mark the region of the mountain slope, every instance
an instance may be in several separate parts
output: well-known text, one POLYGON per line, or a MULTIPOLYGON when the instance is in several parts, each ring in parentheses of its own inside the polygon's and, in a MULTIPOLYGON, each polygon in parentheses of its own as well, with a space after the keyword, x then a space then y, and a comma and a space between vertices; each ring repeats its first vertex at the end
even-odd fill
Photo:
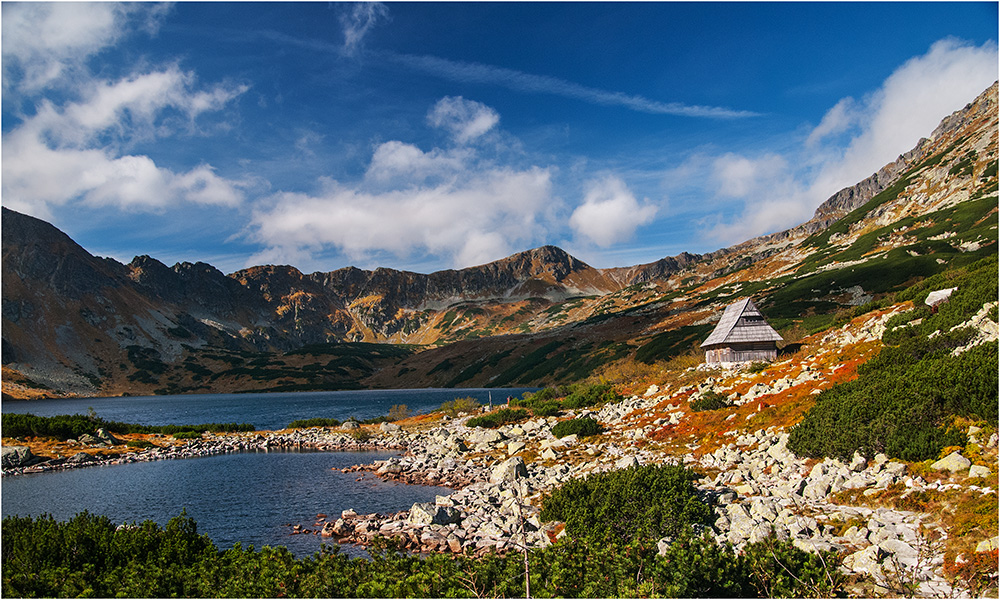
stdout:
POLYGON ((807 224, 704 255, 683 254, 632 267, 596 269, 549 245, 476 267, 422 274, 383 268, 369 271, 353 268, 305 274, 290 266, 259 266, 226 275, 206 263, 165 265, 145 255, 126 265, 92 256, 49 224, 3 208, 3 363, 52 389, 88 394, 279 389, 322 389, 363 386, 402 387, 555 383, 585 377, 613 361, 653 362, 691 350, 729 302, 751 294, 786 340, 831 324, 838 312, 902 288, 907 283, 996 252, 997 230, 997 84, 943 122, 927 139, 865 180, 830 197, 807 224), (390 353, 369 345, 335 347, 346 342, 415 344, 390 353))

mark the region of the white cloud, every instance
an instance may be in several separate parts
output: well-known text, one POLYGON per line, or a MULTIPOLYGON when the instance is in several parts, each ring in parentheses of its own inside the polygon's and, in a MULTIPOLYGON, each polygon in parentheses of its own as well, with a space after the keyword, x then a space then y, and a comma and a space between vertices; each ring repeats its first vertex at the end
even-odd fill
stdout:
POLYGON ((381 18, 388 17, 388 8, 385 4, 378 2, 358 2, 350 4, 350 9, 341 14, 340 20, 343 28, 344 40, 343 51, 349 55, 355 54, 360 47, 366 34, 377 22, 381 18))
POLYGON ((465 99, 461 97, 445 97, 438 101, 428 114, 427 119, 432 126, 447 129, 458 143, 464 144, 482 136, 496 126, 499 121, 499 116, 495 110, 481 103, 465 99))
POLYGON ((437 149, 425 153, 416 146, 398 141, 391 141, 379 145, 375 151, 366 174, 368 180, 381 183, 390 182, 422 183, 434 177, 444 177, 459 173, 471 157, 469 154, 457 151, 447 152, 437 149))
POLYGON ((110 206, 134 210, 158 210, 179 202, 233 206, 242 200, 244 183, 220 178, 209 165, 201 165, 185 172, 177 172, 157 166, 152 158, 145 156, 122 155, 116 147, 142 137, 171 135, 174 131, 162 118, 167 110, 181 112, 191 121, 204 112, 217 110, 246 89, 217 86, 208 90, 192 90, 194 76, 174 68, 138 75, 116 81, 96 81, 88 83, 80 92, 82 100, 58 106, 47 100, 41 102, 37 112, 3 136, 2 188, 5 204, 37 215, 48 216, 51 205, 60 205, 79 200, 93 205, 110 206), (121 141, 110 145, 106 140, 109 134, 121 141))
POLYGON ((996 80, 998 59, 997 42, 990 42, 978 47, 949 38, 936 42, 926 54, 910 59, 890 75, 879 89, 865 99, 857 117, 860 129, 843 151, 841 160, 825 169, 816 181, 814 196, 817 205, 838 190, 864 179, 917 144, 920 138, 928 136, 944 117, 965 106, 996 80))
POLYGON ((127 33, 130 21, 140 19, 147 30, 155 31, 161 19, 169 9, 169 5, 148 3, 19 2, 2 4, 2 47, 5 90, 14 80, 21 89, 37 90, 54 83, 80 68, 88 58, 116 42, 127 33), (17 78, 11 71, 15 69, 20 73, 17 78))
POLYGON ((817 206, 835 193, 866 178, 916 145, 921 137, 929 136, 941 119, 966 105, 996 80, 997 46, 994 41, 979 47, 946 38, 934 44, 926 54, 911 59, 895 70, 879 88, 862 99, 844 98, 837 102, 798 147, 785 153, 764 153, 753 155, 728 153, 708 161, 704 155, 694 156, 677 171, 688 174, 699 173, 706 200, 713 203, 724 201, 716 217, 707 219, 705 235, 726 245, 794 226, 809 219, 817 206))
POLYGON ((713 165, 714 172, 711 179, 716 182, 718 194, 723 197, 738 198, 753 196, 758 197, 776 193, 775 183, 788 177, 789 165, 785 158, 777 154, 765 154, 759 157, 750 158, 732 153, 728 153, 715 159, 713 165))
POLYGON ((601 180, 591 182, 585 195, 584 202, 573 211, 569 223, 575 233, 604 248, 629 239, 634 235, 637 228, 652 221, 657 211, 657 207, 647 201, 640 205, 635 197, 619 177, 609 176, 601 180))
POLYGON ((806 147, 813 147, 826 137, 844 132, 856 124, 860 117, 857 113, 856 103, 853 98, 847 97, 842 99, 831 109, 826 113, 820 123, 810 134, 806 140, 806 147))
POLYGON ((451 257, 454 266, 467 266, 500 258, 534 239, 540 232, 538 218, 551 198, 551 176, 549 170, 536 167, 520 170, 508 168, 479 168, 470 164, 464 176, 434 185, 422 185, 423 174, 415 174, 415 183, 402 184, 388 191, 367 191, 363 185, 346 185, 334 180, 325 180, 318 194, 284 193, 276 195, 268 206, 256 209, 252 219, 253 238, 267 246, 265 250, 251 258, 251 262, 262 260, 301 259, 327 247, 334 247, 354 259, 360 259, 373 252, 388 251, 403 257, 419 251, 451 257))

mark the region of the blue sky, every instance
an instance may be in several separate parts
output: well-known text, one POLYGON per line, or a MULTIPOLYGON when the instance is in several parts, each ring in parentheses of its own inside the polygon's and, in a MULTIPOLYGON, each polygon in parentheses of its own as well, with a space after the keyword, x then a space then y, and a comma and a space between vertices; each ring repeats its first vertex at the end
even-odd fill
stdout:
POLYGON ((258 264, 291 264, 306 272, 384 266, 423 272, 476 265, 544 244, 556 244, 596 267, 635 265, 684 252, 707 252, 802 223, 831 194, 866 177, 931 133, 941 118, 965 105, 997 79, 998 6, 996 2, 780 3, 212 3, 2 3, 2 205, 50 221, 93 253, 126 261, 146 253, 166 263, 204 260, 227 272, 258 264))

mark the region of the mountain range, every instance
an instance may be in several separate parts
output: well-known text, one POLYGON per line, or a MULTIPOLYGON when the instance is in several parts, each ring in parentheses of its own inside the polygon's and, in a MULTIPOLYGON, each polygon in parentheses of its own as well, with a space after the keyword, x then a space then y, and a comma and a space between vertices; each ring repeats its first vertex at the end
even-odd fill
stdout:
POLYGON ((683 254, 640 266, 595 269, 554 246, 544 246, 476 267, 425 274, 381 268, 370 271, 352 268, 306 274, 290 266, 258 266, 227 274, 204 262, 166 265, 147 255, 126 263, 94 256, 47 222, 3 208, 2 219, 2 350, 4 393, 10 397, 337 389, 371 387, 532 386, 581 379, 627 363, 653 363, 695 351, 727 303, 750 295, 789 343, 836 321, 837 315, 917 280, 997 252, 997 87, 996 83, 960 111, 946 117, 927 138, 870 177, 831 196, 803 225, 704 255, 683 254))

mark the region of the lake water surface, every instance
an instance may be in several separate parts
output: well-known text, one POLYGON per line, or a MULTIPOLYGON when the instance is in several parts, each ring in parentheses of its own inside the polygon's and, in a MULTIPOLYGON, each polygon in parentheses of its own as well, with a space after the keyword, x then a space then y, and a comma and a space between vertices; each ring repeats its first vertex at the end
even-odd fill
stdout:
POLYGON ((207 394, 24 401, 11 401, 2 403, 2 412, 31 413, 40 416, 51 416, 65 414, 86 414, 91 406, 101 418, 112 421, 153 425, 218 423, 251 423, 259 430, 272 430, 284 428, 292 421, 317 417, 335 418, 343 421, 350 417, 365 419, 385 415, 394 404, 405 404, 414 414, 434 411, 443 403, 459 397, 473 397, 485 404, 492 398, 495 403, 503 403, 508 396, 517 396, 537 388, 491 389, 452 389, 430 388, 411 390, 379 390, 246 394, 207 394))
MULTIPOLYGON (((394 456, 393 452, 305 452, 269 451, 75 469, 3 478, 0 494, 3 515, 35 516, 47 513, 62 521, 84 511, 108 516, 116 524, 152 520, 163 526, 183 510, 197 522, 200 533, 207 533, 221 550, 236 544, 286 546, 298 556, 308 556, 331 540, 312 535, 290 535, 294 523, 313 530, 317 514, 324 513, 334 520, 342 510, 353 508, 359 513, 406 511, 415 502, 433 501, 436 495, 449 493, 447 488, 383 482, 370 474, 342 473, 332 470, 394 456)), ((362 419, 385 414, 393 404, 405 404, 416 413, 438 408, 445 401, 467 396, 501 403, 509 395, 519 396, 526 389, 496 390, 423 390, 355 391, 278 394, 242 394, 113 398, 3 403, 2 411, 46 415, 86 413, 89 406, 107 420, 155 425, 224 422, 250 422, 260 429, 280 429, 293 420, 320 416, 342 419, 352 416, 362 419)), ((366 555, 362 550, 343 548, 354 555, 366 555)))

